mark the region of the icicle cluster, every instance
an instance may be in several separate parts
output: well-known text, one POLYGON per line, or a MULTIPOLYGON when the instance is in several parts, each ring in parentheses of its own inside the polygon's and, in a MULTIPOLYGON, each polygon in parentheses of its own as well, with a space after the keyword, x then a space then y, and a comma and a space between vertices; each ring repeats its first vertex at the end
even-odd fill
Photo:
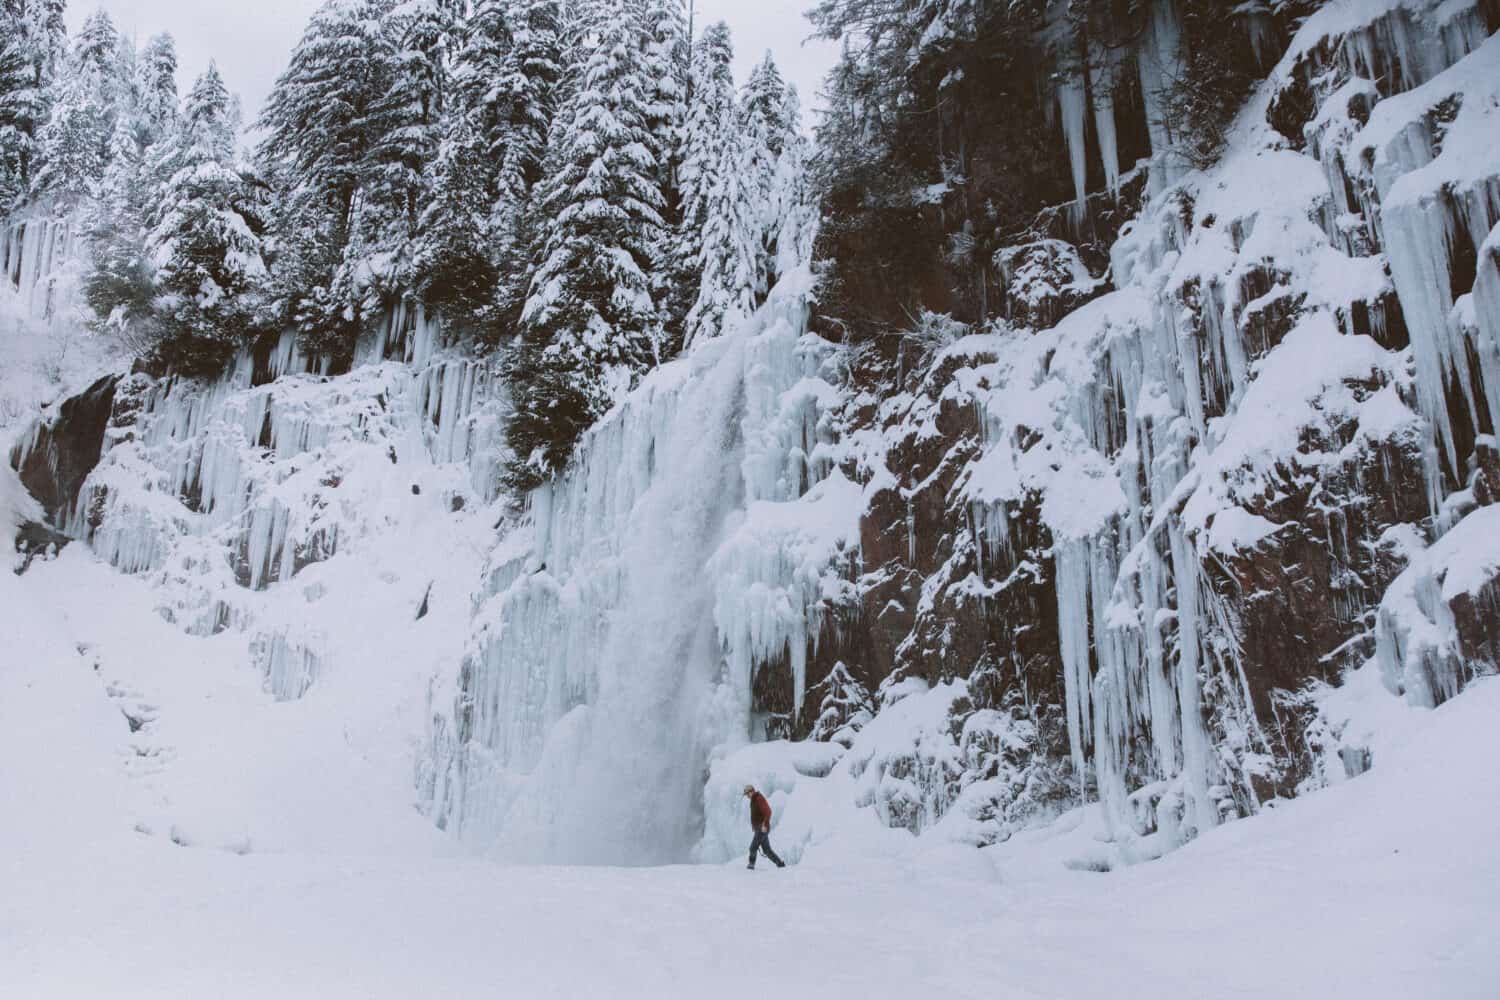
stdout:
MULTIPOLYGON (((1424 483, 1425 511, 1408 512, 1421 532, 1497 407, 1496 257, 1492 230, 1500 216, 1500 160, 1496 148, 1500 44, 1471 5, 1412 2, 1328 7, 1307 20, 1274 78, 1313 87, 1320 111, 1306 126, 1307 151, 1293 151, 1265 125, 1269 95, 1262 90, 1241 117, 1229 155, 1211 171, 1187 173, 1153 162, 1152 200, 1112 250, 1112 291, 1043 333, 995 337, 984 347, 999 359, 958 377, 980 411, 986 446, 965 477, 990 560, 1005 563, 1009 518, 1027 498, 1037 499, 1053 540, 1069 730, 1078 774, 1091 764, 1113 836, 1164 849, 1228 815, 1258 809, 1266 738, 1241 655, 1235 610, 1211 578, 1226 563, 1245 559, 1288 527, 1269 502, 1289 481, 1369 468, 1405 463, 1424 483), (1398 302, 1410 334, 1415 380, 1381 321, 1398 302), (1459 264, 1473 250, 1481 257, 1475 275, 1464 275, 1459 264)), ((1453 589, 1414 569, 1383 607, 1378 640, 1388 676, 1422 704, 1454 692, 1468 670, 1433 595, 1453 589)), ((1176 48, 1171 3, 1156 6, 1140 68, 1148 104, 1154 75, 1176 48)), ((1067 74, 1056 91, 1081 196, 1084 85, 1067 74)), ((1335 562, 1388 544, 1355 518, 1333 519, 1348 536, 1327 540, 1335 562)), ((1354 594, 1334 597, 1351 635, 1360 633, 1361 600, 1354 594)))
MULTIPOLYGON (((291 586, 302 569, 389 528, 395 497, 418 492, 413 465, 452 471, 421 478, 442 483, 452 510, 485 505, 496 499, 503 448, 504 393, 498 376, 486 362, 455 356, 438 357, 417 368, 389 362, 366 366, 336 380, 296 373, 317 365, 300 354, 290 333, 259 360, 247 353, 223 379, 210 383, 132 376, 116 390, 116 421, 106 433, 106 453, 85 482, 66 529, 123 572, 149 574, 159 588, 162 613, 196 635, 209 635, 229 628, 251 632, 251 659, 265 672, 267 689, 280 699, 298 698, 315 680, 323 653, 313 614, 270 614, 276 603, 262 593, 291 586), (251 380, 270 376, 275 381, 251 386, 251 380)), ((422 351, 422 322, 417 322, 410 353, 422 351)))

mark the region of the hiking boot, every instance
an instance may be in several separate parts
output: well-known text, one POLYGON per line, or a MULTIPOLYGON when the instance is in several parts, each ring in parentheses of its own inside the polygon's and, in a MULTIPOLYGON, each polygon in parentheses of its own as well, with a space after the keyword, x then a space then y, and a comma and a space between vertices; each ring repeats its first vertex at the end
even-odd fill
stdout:
POLYGON ((748 865, 747 863, 747 870, 754 870, 755 866, 753 863, 749 863, 748 865))

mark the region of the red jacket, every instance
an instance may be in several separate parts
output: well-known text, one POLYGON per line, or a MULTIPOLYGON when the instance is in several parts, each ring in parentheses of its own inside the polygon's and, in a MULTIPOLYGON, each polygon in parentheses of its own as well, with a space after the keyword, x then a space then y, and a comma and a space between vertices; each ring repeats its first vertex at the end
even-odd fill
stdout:
POLYGON ((751 795, 750 806, 750 814, 752 829, 756 831, 766 830, 768 831, 772 815, 772 810, 767 800, 758 790, 751 795))

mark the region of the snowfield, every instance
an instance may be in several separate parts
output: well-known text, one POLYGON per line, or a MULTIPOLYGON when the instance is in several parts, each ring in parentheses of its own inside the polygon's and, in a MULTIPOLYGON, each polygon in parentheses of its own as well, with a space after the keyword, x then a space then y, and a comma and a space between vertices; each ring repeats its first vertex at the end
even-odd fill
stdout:
POLYGON ((1493 924, 1500 892, 1499 681, 1487 678, 1433 712, 1386 700, 1372 772, 1212 831, 1161 860, 1104 874, 1075 867, 1095 841, 1092 811, 980 850, 913 838, 828 840, 787 871, 731 864, 642 868, 508 866, 460 853, 410 806, 411 790, 393 766, 410 746, 398 718, 407 693, 376 660, 364 682, 374 693, 351 712, 346 689, 333 702, 349 721, 330 730, 315 689, 299 703, 274 702, 250 665, 234 662, 214 640, 190 639, 136 606, 151 594, 75 547, 20 578, 0 573, 0 627, 8 651, 0 678, 0 857, 0 993, 17 998, 406 998, 452 994, 515 997, 1128 997, 1495 998, 1500 971, 1493 924), (132 733, 124 711, 155 718, 132 733))

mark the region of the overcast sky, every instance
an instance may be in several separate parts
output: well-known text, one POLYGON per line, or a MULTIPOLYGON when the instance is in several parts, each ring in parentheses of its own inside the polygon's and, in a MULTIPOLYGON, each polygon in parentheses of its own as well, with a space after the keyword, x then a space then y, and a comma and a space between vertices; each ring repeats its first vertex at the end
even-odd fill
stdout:
MULTIPOLYGON (((170 31, 176 40, 180 64, 180 87, 183 94, 212 59, 216 61, 230 88, 242 97, 247 118, 253 121, 319 0, 71 0, 69 12, 69 27, 76 30, 87 15, 99 7, 108 11, 121 31, 136 37, 138 44, 157 32, 170 31)), ((836 55, 836 47, 826 42, 803 43, 811 30, 802 13, 814 0, 696 0, 698 29, 715 20, 726 19, 733 31, 737 59, 736 78, 742 83, 751 67, 770 49, 787 78, 799 87, 805 109, 813 107, 823 76, 836 55)))

